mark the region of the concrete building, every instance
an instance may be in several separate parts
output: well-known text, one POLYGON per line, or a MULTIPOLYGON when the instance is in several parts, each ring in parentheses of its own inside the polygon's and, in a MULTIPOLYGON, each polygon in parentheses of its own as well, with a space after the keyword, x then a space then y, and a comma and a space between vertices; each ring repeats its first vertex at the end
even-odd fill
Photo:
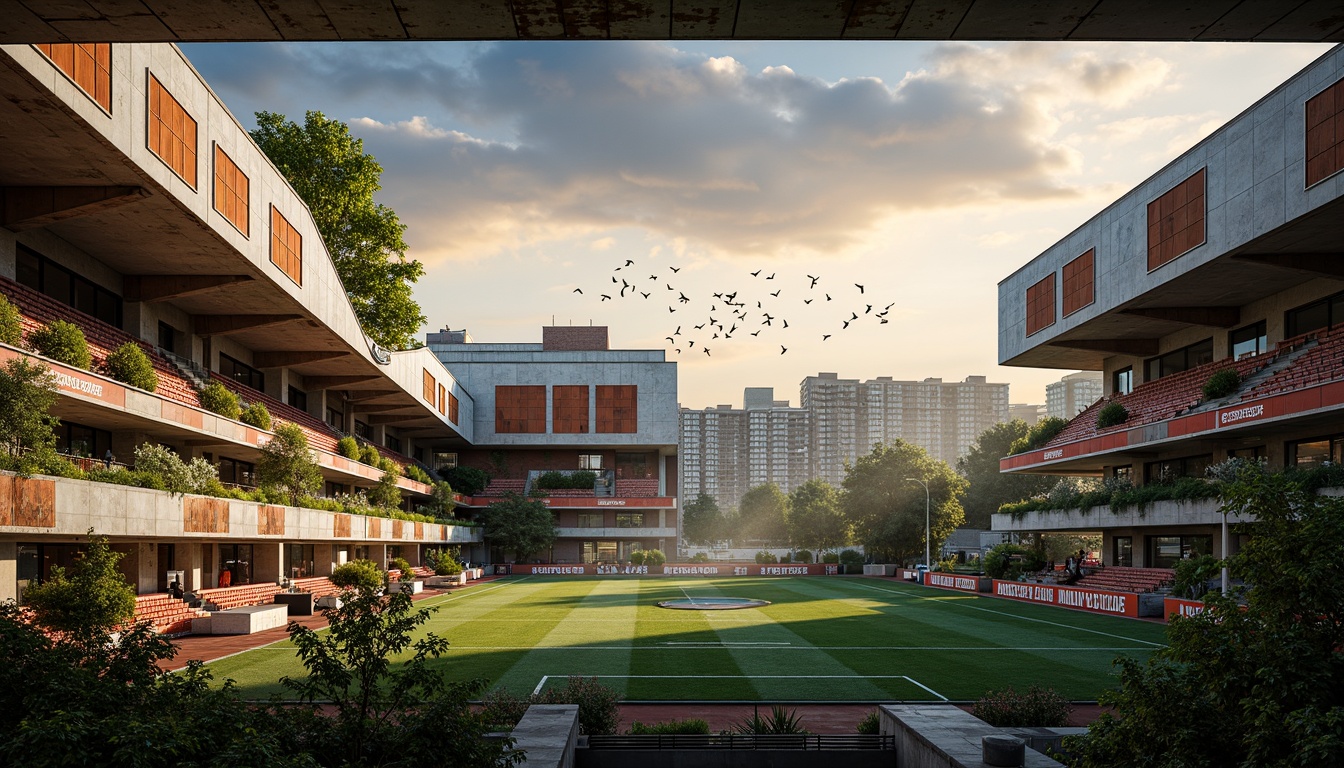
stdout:
POLYGON ((1101 398, 1104 393, 1101 371, 1080 371, 1063 377, 1059 381, 1048 384, 1046 388, 1047 400, 1046 415, 1054 418, 1071 419, 1101 398))
POLYGON ((1029 425, 1034 425, 1046 416, 1046 406, 1042 404, 1025 404, 1020 403, 1009 405, 1009 419, 1014 420, 1021 419, 1029 425))
MULTIPOLYGON (((592 487, 547 490, 546 504, 555 510, 558 537, 551 551, 533 556, 541 562, 589 563, 626 561, 634 549, 674 551, 678 540, 676 363, 667 362, 663 350, 611 350, 606 326, 544 326, 541 343, 479 343, 463 330, 427 334, 427 347, 477 400, 472 440, 437 447, 435 466, 471 466, 489 473, 492 481, 482 493, 458 503, 467 509, 480 509, 509 492, 534 493, 544 473, 590 471, 597 475, 592 487)), ((495 559, 509 559, 509 553, 495 552, 495 559)))
MULTIPOLYGON (((1344 49, 1337 46, 1005 279, 999 284, 999 358, 1004 365, 1100 371, 1105 397, 1072 419, 1067 428, 1043 448, 1003 459, 1003 471, 1124 478, 1143 484, 1185 475, 1200 476, 1208 465, 1233 457, 1261 459, 1273 468, 1306 467, 1344 460, 1344 273, 1337 264, 1344 238, 1344 135, 1336 127, 1344 110, 1344 49), (1214 374, 1230 369, 1238 374, 1230 390, 1208 400, 1202 389, 1214 374), (1099 427, 1097 414, 1108 403, 1120 403, 1127 416, 1117 426, 1099 427)), ((1221 557, 1220 517, 1213 502, 1182 505, 1173 502, 1151 505, 1144 514, 1096 509, 1087 514, 1036 513, 1017 519, 995 515, 996 531, 1101 530, 1106 564, 1169 567, 1183 556, 1208 552, 1221 557)))
POLYGON ((752 487, 773 482, 786 494, 812 477, 809 458, 810 418, 807 410, 790 406, 789 401, 774 400, 772 388, 745 388, 743 409, 725 405, 699 410, 682 408, 680 430, 681 494, 683 501, 693 501, 701 492, 712 496, 722 510, 736 508, 742 496, 752 487))
MULTIPOLYGON (((805 378, 801 384, 801 405, 811 416, 811 438, 809 448, 812 476, 839 487, 844 477, 844 464, 855 460, 861 448, 866 452, 868 445, 860 440, 860 408, 862 393, 860 382, 856 379, 840 379, 836 373, 823 373, 805 378)), ((863 441, 869 436, 865 428, 863 441)))

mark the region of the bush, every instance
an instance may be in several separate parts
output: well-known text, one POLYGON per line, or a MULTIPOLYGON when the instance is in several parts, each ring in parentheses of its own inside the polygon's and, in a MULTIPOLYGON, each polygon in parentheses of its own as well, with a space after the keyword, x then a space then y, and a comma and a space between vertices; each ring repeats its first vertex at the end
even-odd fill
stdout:
POLYGON ((384 582, 384 574, 373 561, 362 559, 357 559, 338 566, 333 571, 330 577, 331 582, 339 588, 360 591, 373 591, 382 587, 384 582))
POLYGON ((241 408, 238 397, 221 383, 213 380, 198 392, 202 407, 207 410, 230 419, 238 420, 241 414, 241 408))
POLYGON ((1068 424, 1067 420, 1057 417, 1048 417, 1041 420, 1031 427, 1027 435, 1012 442, 1009 449, 1011 456, 1041 447, 1058 435, 1068 424))
POLYGON ((408 464, 404 469, 404 475, 410 479, 428 485, 432 485, 434 481, 422 468, 414 464, 408 464))
POLYGON ((355 438, 348 436, 344 436, 339 439, 337 443, 337 452, 342 456, 348 459, 358 461, 360 458, 360 448, 355 438))
POLYGON ((856 726, 856 732, 865 735, 878 735, 880 732, 880 718, 877 711, 872 711, 865 716, 856 726))
POLYGON ((533 487, 544 490, 568 488, 568 481, 565 475, 561 471, 552 470, 541 473, 533 483, 533 487))
POLYGON ((632 551, 629 557, 629 562, 633 565, 639 566, 640 565, 644 565, 646 561, 646 552, 640 550, 632 551))
POLYGON ((568 487, 573 489, 584 490, 593 490, 597 478, 597 474, 590 470, 579 470, 568 474, 568 487))
POLYGON ((773 705, 768 716, 762 718, 759 711, 754 711, 753 716, 734 725, 733 730, 740 734, 808 734, 807 730, 803 727, 801 718, 795 710, 786 710, 783 706, 773 705))
POLYGON ((381 455, 373 445, 365 443, 360 452, 359 460, 367 465, 378 468, 381 468, 382 459, 381 455))
POLYGON ((1103 429, 1113 427, 1122 424, 1127 420, 1129 415, 1127 410, 1122 404, 1117 401, 1112 401, 1101 408, 1098 413, 1097 418, 1097 427, 1103 429))
POLYGON ((390 568, 394 568, 400 571, 403 579, 412 574, 412 567, 410 562, 403 557, 397 557, 392 559, 389 564, 390 568))
POLYGON ((396 478, 404 475, 404 467, 391 458, 380 454, 380 460, 375 466, 387 473, 393 474, 396 478))
POLYGON ((839 553, 831 552, 822 553, 821 562, 827 564, 835 564, 840 562, 840 557, 839 553))
POLYGON ((402 502, 402 495, 397 483, 397 476, 390 472, 385 471, 374 487, 367 494, 369 502, 377 506, 392 509, 399 508, 402 502))
POLYGON ((272 424, 272 419, 268 410, 264 404, 260 402, 254 402, 249 404, 242 411, 239 417, 240 421, 263 430, 270 431, 272 424))
POLYGON ((755 558, 755 562, 759 564, 771 564, 778 563, 778 557, 769 551, 761 550, 756 553, 755 558))
POLYGON ((1182 559, 1176 563, 1172 591, 1174 595, 1181 598, 1197 600, 1203 597, 1208 591, 1208 581, 1221 575, 1222 561, 1210 555, 1202 555, 1189 559, 1182 559))
POLYGON ((619 723, 619 708, 620 694, 614 690, 600 684, 596 677, 570 676, 565 687, 542 692, 533 703, 550 704, 576 704, 579 708, 578 714, 580 735, 615 734, 619 723))
POLYGON ((463 567, 458 558, 460 550, 456 547, 440 550, 430 549, 425 551, 424 556, 425 564, 433 569, 437 576, 453 576, 462 572, 463 567))
POLYGON ((29 340, 35 351, 47 357, 81 369, 89 370, 91 363, 91 355, 83 332, 78 326, 63 320, 55 320, 31 333, 29 340))
POLYGON ((860 566, 864 564, 864 557, 862 553, 852 549, 846 549, 840 552, 839 557, 840 563, 849 566, 860 566))
POLYGON ((694 563, 708 563, 710 558, 706 552, 697 552, 690 558, 689 562, 694 563))
POLYGON ((0 296, 0 342, 13 346, 22 346, 22 319, 20 313, 4 296, 0 296))
POLYGON ((664 553, 661 550, 655 549, 645 551, 644 564, 651 566, 660 566, 665 564, 667 559, 664 553))
POLYGON ((165 446, 145 443, 136 449, 134 459, 135 474, 152 477, 157 480, 157 487, 175 494, 194 493, 199 494, 220 488, 217 470, 211 463, 200 457, 195 458, 189 463, 184 463, 178 455, 165 446))
POLYGON ((25 603, 32 608, 36 622, 46 628, 75 635, 80 639, 91 637, 98 628, 109 628, 130 620, 135 611, 135 591, 118 569, 118 563, 125 556, 110 549, 106 536, 95 536, 91 530, 88 549, 79 555, 69 570, 54 565, 47 580, 29 587, 24 592, 25 603))
POLYGON ((1235 368, 1225 368, 1212 374, 1202 387, 1203 396, 1205 401, 1223 398, 1237 391, 1241 384, 1240 375, 1235 368))
POLYGON ((989 691, 977 701, 972 710, 974 716, 995 727, 1042 727, 1049 728, 1064 727, 1067 723, 1071 709, 1067 700, 1053 689, 1031 685, 1024 694, 1016 692, 1011 686, 1001 691, 989 691))
POLYGON ((440 475, 457 492, 467 496, 475 496, 486 488, 490 480, 490 476, 486 472, 473 467, 459 466, 448 470, 440 470, 440 475))
POLYGON ((658 723, 646 724, 634 721, 626 734, 631 735, 687 735, 710 734, 710 729, 706 720, 695 718, 690 718, 683 720, 672 720, 658 723))
POLYGON ((149 358, 139 346, 132 342, 127 342, 109 354, 104 364, 105 372, 111 377, 119 381, 149 392, 154 392, 158 384, 158 376, 149 358))
POLYGON ((792 558, 794 562, 810 564, 814 562, 814 558, 813 554, 810 550, 802 549, 793 553, 792 558))
POLYGON ((985 575, 993 579, 1017 580, 1023 572, 1025 565, 1024 559, 1030 550, 1020 545, 1006 542, 992 548, 986 553, 983 564, 985 575))
POLYGON ((534 697, 517 697, 505 688, 501 687, 487 692, 482 698, 482 706, 481 713, 484 720, 491 725, 502 730, 511 730, 521 720, 534 697))

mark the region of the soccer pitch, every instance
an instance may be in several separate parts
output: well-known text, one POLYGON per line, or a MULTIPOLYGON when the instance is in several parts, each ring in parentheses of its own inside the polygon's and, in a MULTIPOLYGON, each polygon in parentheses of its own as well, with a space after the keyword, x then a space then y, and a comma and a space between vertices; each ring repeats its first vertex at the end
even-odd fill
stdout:
MULTIPOLYGON (((855 702, 975 700, 988 689, 1049 685, 1071 700, 1092 700, 1115 683, 1111 662, 1119 655, 1143 658, 1166 642, 1164 625, 982 597, 886 580, 832 577, 752 578, 579 578, 514 577, 416 603, 416 607, 438 608, 424 628, 450 640, 452 648, 438 662, 453 679, 484 678, 519 695, 563 683, 568 675, 594 676, 632 701, 686 701, 855 702), (695 611, 659 608, 658 601, 707 596, 770 600, 769 606, 737 610, 695 611)), ((282 690, 279 678, 304 674, 291 644, 287 640, 209 664, 217 679, 234 678, 245 696, 261 698, 282 690)))

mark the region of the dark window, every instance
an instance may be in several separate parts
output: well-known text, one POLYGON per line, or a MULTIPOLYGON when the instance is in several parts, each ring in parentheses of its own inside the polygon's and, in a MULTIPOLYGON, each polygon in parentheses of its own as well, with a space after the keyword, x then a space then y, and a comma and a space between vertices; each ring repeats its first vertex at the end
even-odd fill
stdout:
POLYGON ((254 560, 252 544, 221 544, 219 550, 220 572, 229 571, 232 585, 246 584, 251 583, 252 567, 254 560))
POLYGON ((306 412, 308 407, 307 398, 306 393, 290 385, 287 392, 288 404, 306 412))
POLYGON ((1266 321, 1261 321, 1233 331, 1229 335, 1229 345, 1231 356, 1234 360, 1240 359, 1245 356, 1261 354, 1267 350, 1266 321))
POLYGON ((158 324, 158 346, 162 349, 172 352, 176 352, 176 330, 171 326, 161 321, 158 324))
POLYGON ((616 515, 616 527, 621 528, 641 528, 645 526, 645 513, 641 512, 618 512, 616 515))
POLYGON ((385 433, 384 438, 384 446, 397 453, 402 453, 402 443, 401 439, 385 433))
POLYGON ((346 493, 348 487, 340 483, 332 482, 329 481, 325 483, 324 490, 325 495, 330 498, 346 493))
POLYGON ((354 427, 354 432, 356 436, 366 440, 370 438, 371 430, 368 424, 359 420, 355 420, 354 427))
POLYGON ((1132 465, 1125 465, 1123 466, 1117 466, 1112 468, 1112 476, 1118 480, 1133 481, 1133 469, 1132 465))
POLYGON ((435 451, 433 454, 433 464, 436 471, 440 471, 457 468, 458 464, 458 455, 454 452, 445 452, 435 451))
POLYGON ((1152 381, 1208 363, 1213 361, 1213 342, 1210 338, 1146 361, 1145 380, 1152 381))
POLYGON ((315 545, 309 544, 285 544, 285 562, 288 569, 287 575, 291 578, 305 578, 315 574, 315 545))
POLYGON ((73 275, 66 270, 48 261, 44 264, 43 275, 43 292, 53 299, 70 306, 74 306, 73 285, 73 275))
POLYGON ((1344 324, 1344 292, 1342 292, 1285 312, 1286 337, 1290 338, 1312 331, 1344 324))
POLYGON ((1117 371, 1113 373, 1112 392, 1115 394, 1128 394, 1133 391, 1133 368, 1131 366, 1117 371))
POLYGON ((1170 481, 1184 477, 1203 477, 1206 469, 1212 462, 1212 455, 1201 455, 1199 456, 1160 460, 1145 465, 1145 483, 1154 483, 1170 481))
POLYGON ((121 327, 121 298, 115 294, 78 275, 23 245, 18 245, 16 257, 16 274, 17 282, 41 292, 53 299, 111 325, 121 327))
POLYGON ((220 481, 228 484, 246 486, 250 487, 255 485, 255 466, 251 463, 221 456, 217 465, 220 481))
POLYGON ((648 454, 640 453, 616 453, 616 477, 622 479, 645 479, 650 477, 648 454))
POLYGON ((325 419, 327 424, 337 429, 344 429, 344 414, 340 411, 334 408, 328 407, 325 412, 325 419))
POLYGON ((22 246, 18 246, 16 257, 16 280, 21 284, 38 291, 42 289, 41 277, 42 263, 42 257, 22 246))
POLYGON ((1302 468, 1308 468, 1330 463, 1338 464, 1344 461, 1344 436, 1334 436, 1294 442, 1288 445, 1287 465, 1302 468))
POLYGON ((578 528, 600 528, 604 527, 604 513, 578 513, 578 528))
POLYGON ((111 446, 111 432, 68 421, 61 421, 53 430, 56 437, 56 445, 58 452, 69 455, 102 459, 111 446))
POLYGON ((1113 537, 1113 560, 1112 565, 1122 567, 1131 567, 1133 564, 1132 552, 1133 540, 1130 536, 1120 537, 1113 537))
POLYGON ((264 373, 228 355, 220 353, 219 373, 258 391, 264 391, 264 373))
POLYGON ((1212 553, 1212 535, 1175 535, 1171 536, 1148 536, 1148 567, 1161 568, 1174 568, 1179 561, 1212 553))

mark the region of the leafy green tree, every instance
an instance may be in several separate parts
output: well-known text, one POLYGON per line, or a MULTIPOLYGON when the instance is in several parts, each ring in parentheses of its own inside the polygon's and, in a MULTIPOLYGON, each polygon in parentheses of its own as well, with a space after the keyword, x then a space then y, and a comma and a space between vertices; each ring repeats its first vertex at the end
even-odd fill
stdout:
POLYGON ((6 297, 0 296, 0 343, 16 346, 22 346, 22 316, 18 309, 11 304, 6 297))
POLYGON ((277 491, 287 496, 291 506, 298 506, 303 496, 315 494, 321 487, 322 475, 310 449, 306 435, 299 426, 292 424, 282 424, 275 429, 271 440, 262 446, 256 468, 258 483, 263 489, 277 491))
POLYGON ((978 435, 966 454, 957 461, 957 469, 969 483, 963 502, 967 526, 985 529, 991 528, 991 517, 1002 504, 1021 501, 1048 490, 1057 478, 1046 476, 999 473, 999 459, 1011 455, 1015 443, 1029 439, 1030 427, 1024 420, 1017 419, 997 424, 978 435))
POLYGON ((47 366, 22 358, 15 358, 6 362, 0 370, 0 441, 10 456, 18 456, 30 451, 48 452, 54 449, 55 439, 53 428, 60 422, 48 413, 57 398, 54 380, 47 366))
POLYGON ((536 553, 549 549, 552 545, 556 536, 554 519, 550 510, 540 500, 527 498, 515 493, 510 493, 500 500, 489 505, 480 515, 485 537, 491 544, 506 552, 512 552, 518 560, 525 560, 536 553))
POLYGON ((146 442, 136 449, 134 459, 134 471, 157 479, 159 488, 176 494, 195 493, 213 493, 224 490, 219 482, 217 468, 202 457, 197 457, 188 462, 183 462, 177 454, 165 446, 146 442))
POLYGON ((906 478, 917 478, 927 483, 929 489, 930 549, 937 553, 943 541, 964 521, 964 514, 958 499, 967 483, 945 463, 932 459, 918 446, 897 440, 887 445, 877 445, 871 453, 860 458, 847 469, 843 485, 845 491, 843 507, 857 538, 870 556, 897 562, 923 561, 925 551, 925 492, 923 486, 906 478))
POLYGON ((439 475, 460 493, 466 496, 475 496, 487 487, 491 477, 484 471, 474 467, 458 466, 451 469, 439 469, 439 475))
POLYGON ((734 539, 760 541, 770 543, 787 543, 789 536, 787 521, 788 509, 788 499, 774 483, 766 483, 750 489, 743 495, 739 506, 734 539))
POLYGON ((246 424, 268 431, 272 429, 272 418, 264 403, 258 401, 248 404, 242 411, 238 419, 246 424))
POLYGON ((1031 426, 1024 437, 1014 440, 1010 447, 1010 455, 1017 454, 1042 447, 1059 434, 1068 424, 1067 420, 1057 417, 1046 417, 1031 426))
POLYGON ((1252 586, 1249 590, 1226 597, 1214 591, 1205 597, 1205 613, 1173 619, 1168 628, 1168 645, 1153 652, 1146 663, 1120 657, 1120 689, 1102 693, 1100 702, 1115 709, 1094 723, 1085 739, 1070 740, 1076 766, 1155 766, 1263 766, 1344 765, 1344 606, 1344 498, 1320 496, 1285 474, 1267 474, 1250 465, 1240 470, 1237 480, 1223 489, 1223 512, 1256 520, 1238 528, 1250 538, 1228 564, 1232 577, 1252 586))
POLYGON ((373 561, 365 559, 355 559, 342 564, 333 569, 330 579, 334 585, 344 590, 362 591, 366 590, 373 591, 382 587, 385 582, 385 575, 373 561))
POLYGON ((130 620, 135 611, 135 591, 118 569, 118 563, 125 555, 111 550, 106 536, 95 536, 91 529, 87 548, 68 571, 60 566, 53 566, 48 578, 40 584, 31 586, 24 593, 25 603, 33 610, 35 619, 40 625, 70 635, 79 641, 94 642, 101 641, 109 630, 130 620))
POLYGON ((325 632, 290 623, 290 637, 307 671, 306 677, 281 679, 281 683, 311 707, 320 703, 334 710, 328 717, 308 713, 299 720, 308 746, 319 764, 337 766, 419 766, 431 755, 435 764, 454 766, 508 766, 519 762, 520 756, 511 753, 512 739, 492 740, 484 738, 489 729, 483 718, 474 712, 469 702, 485 690, 485 681, 448 682, 445 667, 439 660, 448 647, 448 641, 434 634, 419 631, 432 615, 429 609, 414 610, 409 592, 382 593, 381 589, 362 587, 342 593, 342 606, 325 612, 330 624, 325 632))
POLYGON ((724 517, 713 497, 701 492, 694 501, 684 506, 682 512, 682 538, 690 544, 708 546, 722 538, 724 517))
POLYGON ((843 545, 848 541, 849 525, 840 506, 840 495, 833 486, 821 479, 813 479, 795 488, 789 497, 788 526, 790 543, 794 546, 828 551, 843 545))
POLYGON ((157 390, 158 376, 150 360, 140 346, 132 342, 126 342, 108 355, 104 363, 104 367, 108 375, 117 380, 150 392, 157 390))
POLYGON ((347 124, 326 118, 321 112, 307 111, 302 127, 277 113, 256 112, 257 128, 250 134, 307 204, 363 329, 376 343, 391 349, 409 348, 425 318, 412 296, 412 286, 424 273, 423 264, 406 256, 405 228, 393 210, 373 200, 380 187, 381 167, 371 155, 364 152, 362 140, 351 137, 347 124))
POLYGON ((396 509, 401 507, 402 495, 397 483, 397 475, 389 471, 385 471, 377 483, 368 493, 368 500, 377 506, 396 509))
POLYGON ((47 357, 87 371, 92 363, 91 356, 84 333, 77 325, 64 320, 55 320, 29 334, 29 341, 37 352, 47 357))

